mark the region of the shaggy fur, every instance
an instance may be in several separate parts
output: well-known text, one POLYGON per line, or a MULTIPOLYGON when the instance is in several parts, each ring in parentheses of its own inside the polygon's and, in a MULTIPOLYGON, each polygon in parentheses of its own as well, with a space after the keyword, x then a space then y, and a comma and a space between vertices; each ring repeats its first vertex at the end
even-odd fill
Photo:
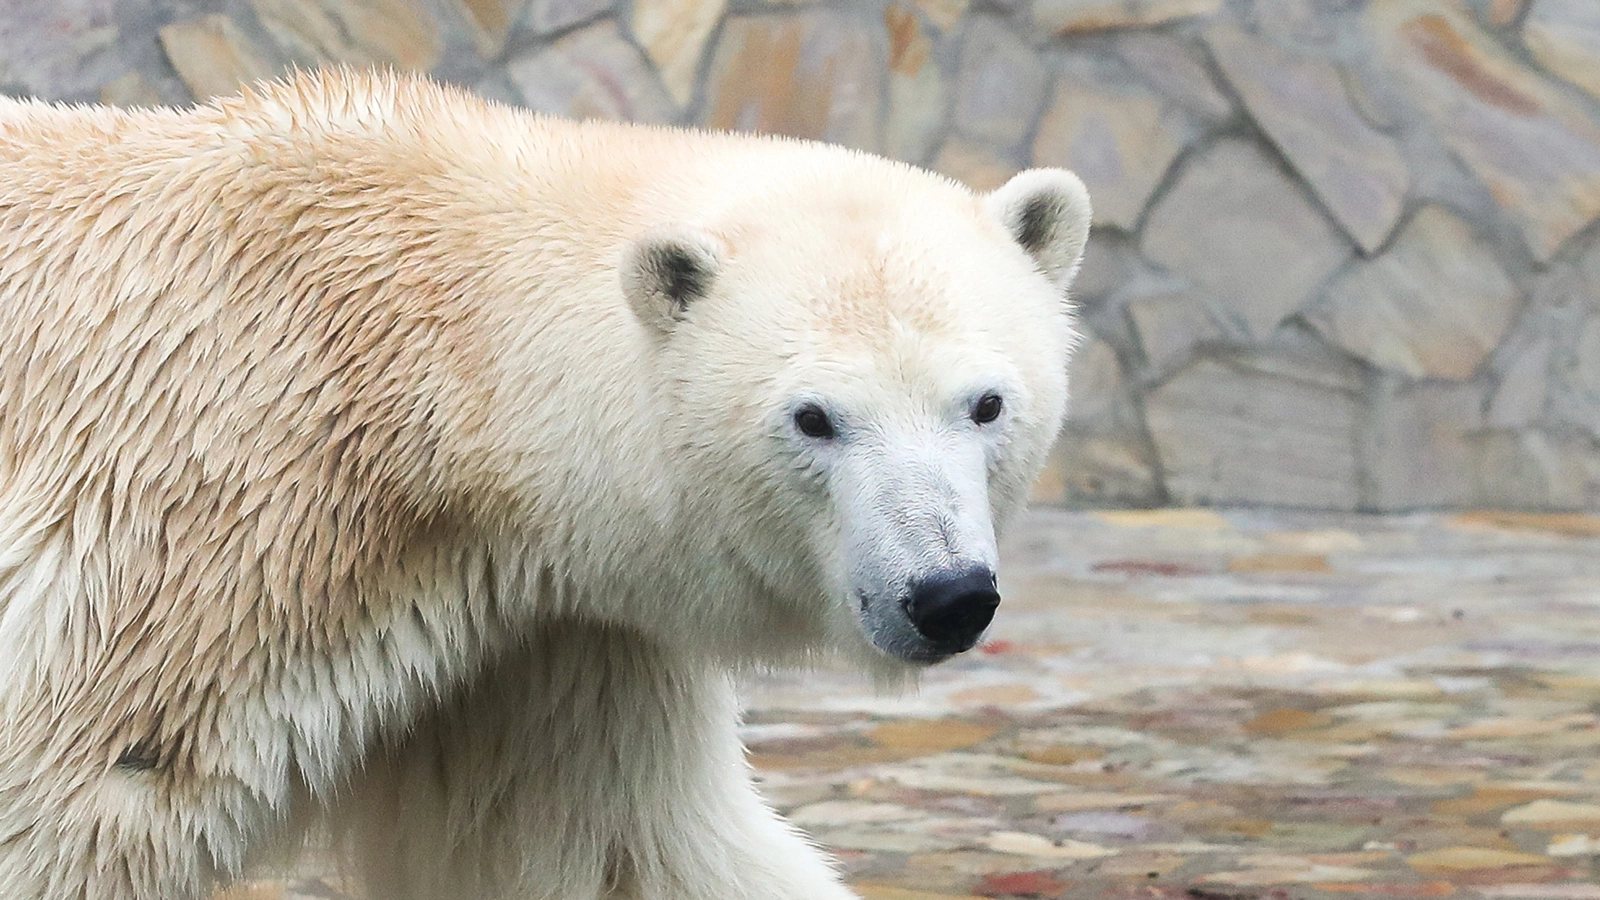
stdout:
POLYGON ((1016 389, 1004 425, 975 459, 983 515, 1005 518, 1035 474, 1063 413, 1072 317, 1060 299, 1087 232, 1087 201, 1071 176, 1019 184, 986 200, 927 173, 818 144, 542 119, 414 79, 337 73, 299 78, 185 112, 68 108, 0 99, 0 895, 10 900, 195 900, 324 820, 346 838, 373 898, 455 898, 848 898, 825 861, 761 803, 744 772, 730 672, 836 652, 882 673, 902 668, 863 636, 838 538, 842 513, 776 433, 787 391, 834 380, 868 398, 916 393, 815 348, 928 382, 977 358, 1016 389), (691 223, 687 256, 636 249, 691 223))

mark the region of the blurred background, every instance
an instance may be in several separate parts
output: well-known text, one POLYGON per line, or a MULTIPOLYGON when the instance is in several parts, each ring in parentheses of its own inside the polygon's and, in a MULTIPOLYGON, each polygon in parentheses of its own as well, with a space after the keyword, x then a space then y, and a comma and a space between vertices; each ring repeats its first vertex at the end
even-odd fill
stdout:
POLYGON ((1376 512, 1432 508, 1584 509, 1600 505, 1600 254, 1592 222, 1600 215, 1600 3, 1595 0, 625 0, 0 0, 0 90, 51 99, 126 104, 192 103, 294 67, 340 62, 419 70, 511 103, 568 115, 764 131, 829 140, 923 164, 985 189, 1026 165, 1066 165, 1083 175, 1096 201, 1097 226, 1077 292, 1090 337, 1076 360, 1074 418, 1035 499, 1068 506, 1265 505, 1376 512))

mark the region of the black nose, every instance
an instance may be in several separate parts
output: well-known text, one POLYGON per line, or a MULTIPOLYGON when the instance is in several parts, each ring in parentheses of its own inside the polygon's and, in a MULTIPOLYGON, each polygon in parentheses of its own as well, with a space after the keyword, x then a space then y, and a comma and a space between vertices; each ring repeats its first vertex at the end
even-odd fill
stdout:
POLYGON ((985 568, 959 573, 953 573, 924 580, 913 585, 907 609, 913 625, 920 634, 943 650, 960 652, 970 648, 988 626, 1000 601, 993 572, 985 568))

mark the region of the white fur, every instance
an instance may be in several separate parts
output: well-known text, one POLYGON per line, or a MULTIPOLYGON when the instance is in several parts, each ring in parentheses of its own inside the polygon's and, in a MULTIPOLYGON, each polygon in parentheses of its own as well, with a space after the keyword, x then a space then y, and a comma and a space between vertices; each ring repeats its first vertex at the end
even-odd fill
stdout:
POLYGON ((1073 322, 1063 294, 1088 224, 1087 197, 1067 173, 1027 173, 988 199, 916 169, 819 144, 541 119, 416 80, 337 73, 304 77, 191 111, 125 112, 0 101, 0 546, 0 896, 10 900, 192 900, 293 849, 309 827, 331 828, 374 900, 842 899, 850 896, 823 858, 757 798, 736 740, 732 672, 834 654, 891 679, 929 656, 905 618, 908 587, 929 572, 995 563, 995 529, 1016 511, 1063 418, 1073 322), (837 438, 819 442, 795 431, 794 410, 821 404, 839 423, 837 438), (970 409, 984 391, 1004 395, 1004 415, 979 426, 970 409))

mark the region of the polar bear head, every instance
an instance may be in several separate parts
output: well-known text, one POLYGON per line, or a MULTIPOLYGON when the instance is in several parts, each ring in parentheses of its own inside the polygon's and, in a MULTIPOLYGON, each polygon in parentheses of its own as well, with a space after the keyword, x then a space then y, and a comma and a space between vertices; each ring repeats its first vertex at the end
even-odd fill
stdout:
POLYGON ((621 262, 622 289, 637 319, 652 336, 669 395, 675 442, 704 483, 705 515, 763 585, 764 603, 785 606, 795 621, 812 621, 824 642, 870 665, 935 662, 974 646, 996 612, 997 528, 1021 505, 1065 416, 1067 361, 1077 336, 1066 290, 1078 267, 1091 222, 1088 196, 1078 177, 1058 169, 1026 170, 992 193, 979 195, 927 173, 857 157, 851 164, 789 174, 765 190, 693 221, 663 224, 631 243, 621 262))

